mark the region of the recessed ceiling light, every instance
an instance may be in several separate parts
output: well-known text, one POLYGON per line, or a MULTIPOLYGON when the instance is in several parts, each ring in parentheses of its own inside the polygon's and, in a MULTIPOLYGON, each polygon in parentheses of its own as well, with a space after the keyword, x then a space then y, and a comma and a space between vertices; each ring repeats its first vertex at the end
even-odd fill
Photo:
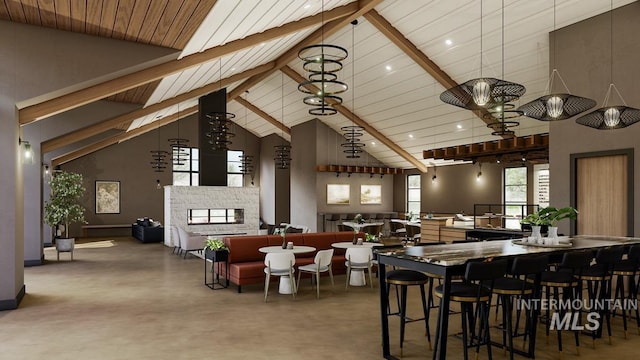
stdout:
POLYGON ((308 9, 312 6, 310 4, 306 4, 306 6, 305 4, 303 8, 306 9, 308 9))
POLYGON ((267 43, 263 42, 259 45, 262 46, 263 46, 267 43))
POLYGON ((373 141, 372 140, 371 145, 375 145, 377 144, 373 141))
POLYGON ((386 65, 386 67, 385 67, 387 71, 390 71, 392 69, 390 65, 386 65))
POLYGON ((409 134, 409 138, 414 138, 414 135, 413 134, 409 134))
POLYGON ((456 127, 458 128, 456 129, 462 129, 462 125, 460 124, 459 123, 456 127))
POLYGON ((446 39, 448 40, 445 40, 445 44, 449 46, 452 45, 452 41, 450 39, 446 39))
POLYGON ((231 71, 235 71, 236 69, 237 68, 233 67, 232 66, 231 71))

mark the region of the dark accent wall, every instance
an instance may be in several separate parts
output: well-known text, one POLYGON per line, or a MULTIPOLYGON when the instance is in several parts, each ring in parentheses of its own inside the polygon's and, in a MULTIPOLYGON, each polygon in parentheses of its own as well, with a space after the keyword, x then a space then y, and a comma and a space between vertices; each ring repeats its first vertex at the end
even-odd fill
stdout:
MULTIPOLYGON (((640 2, 635 2, 626 6, 613 10, 613 24, 610 15, 606 13, 558 30, 551 34, 551 44, 555 35, 556 45, 551 47, 551 59, 555 59, 555 65, 573 94, 592 98, 598 103, 597 108, 602 105, 608 87, 612 79, 628 106, 640 108, 640 73, 637 69, 640 59, 640 43, 637 38, 640 28, 640 2), (612 23, 613 29, 613 63, 611 57, 610 42, 612 23), (613 64, 613 80, 610 74, 613 64)), ((570 201, 570 155, 575 154, 630 148, 636 150, 640 147, 640 124, 617 130, 597 130, 576 124, 573 118, 569 120, 550 123, 550 194, 552 206, 561 207, 572 205, 570 201)), ((640 178, 640 156, 634 156, 634 178, 640 178)), ((634 183, 633 205, 636 210, 640 204, 640 192, 634 183)), ((569 222, 560 222, 558 232, 569 233, 569 222)), ((640 224, 640 211, 634 211, 633 224, 640 224)), ((616 95, 611 100, 619 102, 616 95)), ((634 235, 638 234, 636 225, 634 235)))
POLYGON ((502 200, 502 165, 485 163, 482 167, 482 177, 477 181, 478 165, 467 164, 444 166, 438 166, 435 172, 437 176, 436 181, 431 181, 434 174, 433 168, 429 167, 429 172, 421 176, 421 211, 437 213, 457 213, 474 214, 474 204, 500 204, 502 200))
POLYGON ((226 91, 226 87, 216 92, 200 97, 198 102, 199 106, 198 119, 199 128, 200 160, 200 168, 199 177, 200 185, 207 186, 227 186, 227 155, 226 151, 213 150, 208 142, 209 138, 205 135, 209 132, 209 120, 206 115, 213 112, 226 113, 226 104, 227 100, 226 91))
POLYGON ((258 166, 260 170, 260 213, 264 222, 268 224, 278 224, 282 222, 290 222, 290 169, 276 169, 274 160, 275 154, 274 146, 289 142, 279 136, 274 134, 265 137, 260 140, 260 161, 258 166))

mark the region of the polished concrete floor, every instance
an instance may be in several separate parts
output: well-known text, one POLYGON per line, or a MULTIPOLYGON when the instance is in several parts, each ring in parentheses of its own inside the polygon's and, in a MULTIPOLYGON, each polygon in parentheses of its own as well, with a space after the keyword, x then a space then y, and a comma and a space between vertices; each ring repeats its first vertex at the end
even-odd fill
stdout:
MULTIPOLYGON (((54 249, 45 249, 46 265, 25 269, 26 295, 18 310, 0 312, 0 359, 307 359, 381 359, 380 324, 377 285, 373 290, 368 287, 344 289, 345 276, 336 276, 336 289, 332 289, 327 277, 321 280, 321 299, 317 299, 308 279, 302 281, 296 300, 289 295, 280 295, 273 283, 267 304, 263 302, 262 285, 246 286, 240 294, 233 288, 213 291, 204 285, 204 261, 191 255, 185 259, 171 254, 171 249, 159 244, 141 244, 130 237, 94 239, 77 245, 73 262, 69 261, 69 254, 62 254, 58 263, 54 249)), ((624 339, 619 319, 614 320, 613 346, 600 339, 594 350, 588 337, 582 336, 581 357, 576 356, 572 335, 564 334, 566 348, 564 359, 638 358, 640 339, 633 326, 629 339, 624 339)), ((407 336, 403 351, 403 359, 421 359, 432 358, 426 342, 422 323, 407 324, 407 336)), ((450 359, 462 359, 460 340, 454 335, 459 329, 459 315, 451 318, 448 354, 450 359)), ((546 345, 541 325, 536 359, 559 359, 554 335, 546 345)), ((390 318, 392 353, 400 356, 397 316, 390 318)), ((419 294, 411 289, 410 314, 419 315, 419 294)), ((494 359, 509 358, 494 347, 494 359)), ((484 349, 480 355, 481 359, 487 357, 484 349)), ((435 330, 435 315, 430 329, 435 330)), ((497 339, 497 329, 491 333, 497 339)))

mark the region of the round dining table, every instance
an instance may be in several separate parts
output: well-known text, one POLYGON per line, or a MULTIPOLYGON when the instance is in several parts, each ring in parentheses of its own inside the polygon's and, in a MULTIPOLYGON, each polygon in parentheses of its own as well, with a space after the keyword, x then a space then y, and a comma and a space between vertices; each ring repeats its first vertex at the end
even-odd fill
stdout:
MULTIPOLYGON (((360 247, 364 247, 371 248, 379 246, 384 246, 384 244, 380 242, 364 242, 361 244, 353 244, 353 242, 337 242, 331 244, 332 247, 340 249, 356 248, 360 247)), ((349 280, 349 284, 353 286, 366 286, 366 280, 364 271, 361 269, 354 269, 351 275, 349 280)))
MULTIPOLYGON (((290 250, 289 248, 283 249, 282 246, 268 246, 259 248, 258 251, 265 254, 270 253, 282 252, 303 253, 309 253, 315 251, 316 249, 315 247, 294 245, 290 250)), ((292 279, 288 275, 284 275, 279 277, 279 294, 292 294, 293 292, 292 279)))

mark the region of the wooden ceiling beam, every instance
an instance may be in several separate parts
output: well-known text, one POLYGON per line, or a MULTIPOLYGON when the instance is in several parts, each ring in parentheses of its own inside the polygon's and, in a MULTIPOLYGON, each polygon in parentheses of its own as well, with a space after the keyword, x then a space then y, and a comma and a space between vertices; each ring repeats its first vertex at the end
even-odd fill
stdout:
MULTIPOLYGON (((175 60, 154 66, 82 89, 25 107, 19 110, 19 124, 23 125, 46 118, 139 86, 154 81, 234 52, 299 31, 326 21, 330 21, 358 13, 358 3, 351 3, 271 29, 255 34, 175 60)), ((369 1, 378 4, 381 0, 369 1)))
POLYGON ((291 131, 289 127, 286 126, 279 121, 257 107, 245 99, 241 97, 236 97, 234 100, 270 123, 285 133, 291 136, 291 131))
MULTIPOLYGON (((352 120, 356 125, 363 127, 365 131, 400 156, 409 162, 422 172, 427 173, 427 166, 392 141, 372 126, 341 104, 333 104, 332 106, 341 114, 347 118, 352 120)), ((284 66, 281 71, 298 83, 305 81, 303 77, 290 67, 284 66)), ((309 89, 314 93, 318 91, 318 89, 310 86, 309 89)))
POLYGON ((43 142, 41 146, 42 153, 47 153, 58 149, 78 141, 80 141, 99 134, 106 131, 124 126, 128 127, 130 123, 137 119, 163 109, 207 94, 218 90, 221 88, 250 76, 269 70, 275 66, 275 62, 270 62, 234 75, 219 82, 213 83, 152 105, 148 107, 136 110, 101 122, 60 136, 43 142))
MULTIPOLYGON (((446 89, 454 87, 459 84, 454 80, 443 70, 416 46, 409 40, 387 20, 374 9, 363 15, 364 17, 392 42, 399 48, 417 64, 421 67, 432 77, 446 89)), ((485 123, 488 124, 492 122, 489 118, 489 113, 485 110, 472 112, 485 123)))
POLYGON ((194 106, 180 111, 179 118, 177 113, 172 114, 161 119, 153 123, 142 126, 131 131, 118 134, 81 148, 59 156, 55 157, 51 160, 51 165, 54 169, 57 166, 76 159, 107 147, 130 139, 148 132, 198 112, 198 106, 194 106))
POLYGON ((292 61, 296 59, 300 50, 304 47, 314 43, 335 33, 352 21, 372 10, 376 5, 380 4, 383 0, 360 0, 350 4, 357 4, 357 8, 350 14, 341 18, 330 21, 288 50, 276 60, 276 67, 272 71, 252 77, 241 84, 228 94, 228 98, 232 100, 238 97, 247 90, 258 83, 264 80, 274 72, 285 67, 292 61))

